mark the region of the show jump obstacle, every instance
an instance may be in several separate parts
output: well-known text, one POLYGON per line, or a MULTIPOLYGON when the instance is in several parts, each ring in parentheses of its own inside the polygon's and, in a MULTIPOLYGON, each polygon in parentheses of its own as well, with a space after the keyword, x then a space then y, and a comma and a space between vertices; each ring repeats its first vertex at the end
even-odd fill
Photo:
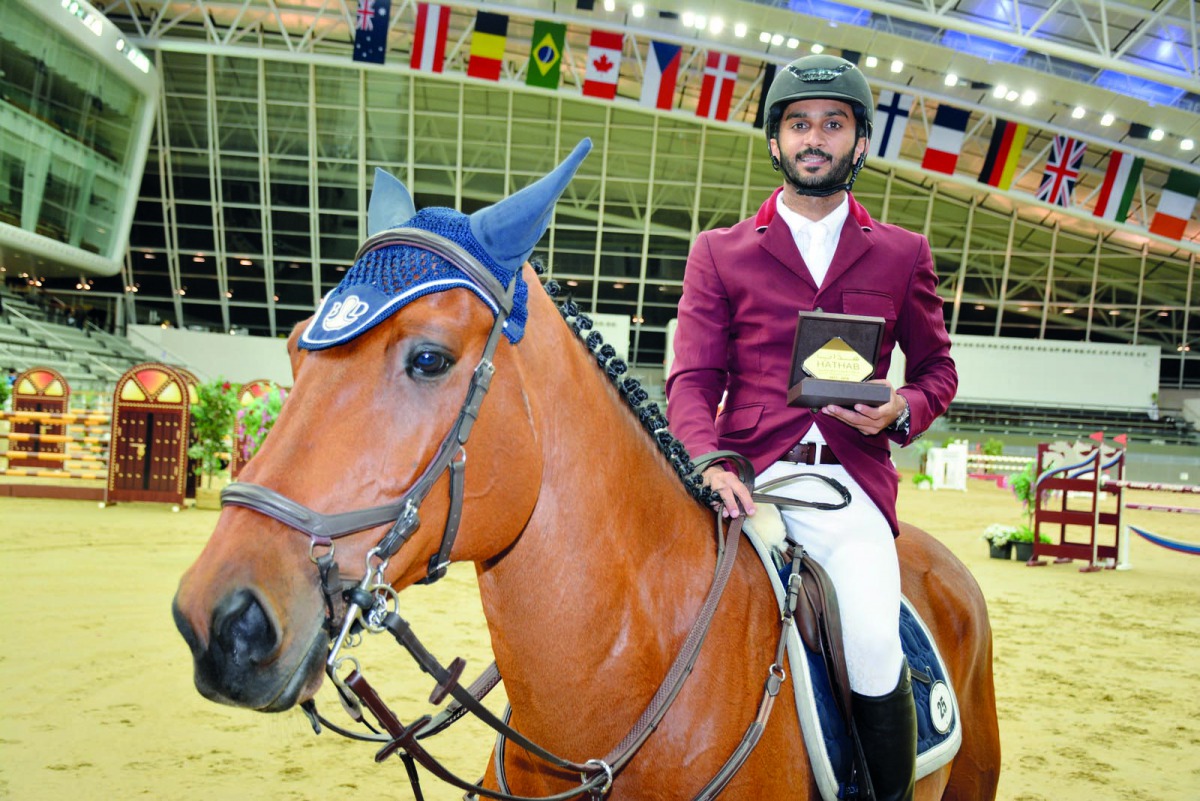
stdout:
POLYGON ((1200 486, 1128 481, 1124 478, 1126 448, 1105 446, 1102 435, 1096 445, 1042 444, 1038 446, 1035 493, 1034 544, 1029 566, 1045 565, 1044 557, 1052 557, 1056 564, 1080 560, 1087 562, 1080 572, 1089 572, 1106 568, 1129 569, 1129 531, 1157 545, 1185 553, 1200 554, 1200 546, 1176 542, 1124 522, 1125 509, 1188 514, 1199 514, 1200 508, 1169 505, 1125 502, 1124 490, 1200 494, 1200 486), (1041 542, 1043 534, 1050 542, 1041 542))

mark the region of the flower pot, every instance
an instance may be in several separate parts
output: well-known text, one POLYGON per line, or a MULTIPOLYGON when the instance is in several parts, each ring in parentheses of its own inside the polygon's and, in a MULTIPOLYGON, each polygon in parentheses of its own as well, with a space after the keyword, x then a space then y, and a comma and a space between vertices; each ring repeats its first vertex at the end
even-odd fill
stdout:
POLYGON ((1017 542, 1012 544, 1014 545, 1015 557, 1017 561, 1026 562, 1032 558, 1033 552, 1033 542, 1017 542))
POLYGON ((1007 560, 1011 558, 1012 549, 1013 543, 1007 542, 1002 545, 989 544, 989 552, 990 558, 1007 560))
POLYGON ((195 509, 220 510, 221 506, 220 501, 221 488, 217 487, 197 487, 195 491, 195 509))

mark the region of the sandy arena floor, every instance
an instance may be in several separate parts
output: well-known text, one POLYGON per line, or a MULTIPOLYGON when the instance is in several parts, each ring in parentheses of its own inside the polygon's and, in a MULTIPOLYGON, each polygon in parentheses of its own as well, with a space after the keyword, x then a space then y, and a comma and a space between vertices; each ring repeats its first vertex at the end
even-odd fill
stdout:
MULTIPOLYGON (((217 513, 133 503, 99 511, 94 503, 0 498, 0 684, 0 797, 30 801, 149 798, 206 801, 232 799, 412 798, 400 764, 375 765, 372 747, 325 734, 316 738, 300 712, 269 716, 218 706, 201 699, 192 686, 190 655, 171 622, 170 603, 179 576, 201 550, 217 513)), ((1200 788, 1200 559, 1133 540, 1131 570, 1080 574, 1077 564, 1036 568, 990 559, 980 533, 989 522, 1019 523, 1020 507, 1008 492, 974 481, 967 492, 919 492, 906 483, 901 494, 901 518, 925 527, 946 542, 973 571, 988 598, 995 637, 995 666, 1004 756, 999 798, 1005 801, 1197 801, 1200 788)), ((491 659, 471 567, 457 566, 444 582, 404 594, 405 615, 443 661, 462 654, 472 676, 491 659)), ((396 648, 380 640, 361 649, 365 672, 403 720, 422 714, 431 684, 396 648)), ((482 728, 468 720, 433 742, 432 749, 468 778, 480 775, 492 741, 482 728)), ((1133 519, 1147 529, 1200 544, 1200 516, 1134 512, 1133 519)), ((425 775, 422 784, 433 801, 457 799, 461 794, 425 775)), ((1131 493, 1144 502, 1195 506, 1185 497, 1131 493)), ((323 690, 325 714, 337 717, 336 701, 323 690)))

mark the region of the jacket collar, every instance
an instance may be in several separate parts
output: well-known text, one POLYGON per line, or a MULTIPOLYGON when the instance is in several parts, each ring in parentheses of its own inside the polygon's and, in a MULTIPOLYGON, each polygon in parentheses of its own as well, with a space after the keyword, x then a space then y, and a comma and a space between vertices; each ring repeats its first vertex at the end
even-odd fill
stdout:
MULTIPOLYGON (((778 195, 785 189, 780 186, 763 204, 754 218, 756 230, 763 236, 759 244, 778 261, 811 286, 814 292, 819 292, 810 272, 799 257, 793 237, 785 221, 778 219, 776 204, 778 195)), ((839 243, 822 286, 829 287, 874 244, 869 234, 873 230, 874 222, 865 208, 849 195, 849 215, 843 226, 839 243)))

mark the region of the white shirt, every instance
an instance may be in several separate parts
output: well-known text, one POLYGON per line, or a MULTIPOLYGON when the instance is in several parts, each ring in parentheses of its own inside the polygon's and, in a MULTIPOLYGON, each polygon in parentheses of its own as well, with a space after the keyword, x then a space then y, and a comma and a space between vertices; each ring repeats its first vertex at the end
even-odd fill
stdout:
MULTIPOLYGON (((818 289, 823 282, 840 238, 840 234, 849 212, 848 199, 844 197, 842 203, 821 220, 812 221, 785 206, 781 192, 777 199, 777 211, 790 230, 799 252, 808 268, 818 289)), ((802 442, 825 443, 824 437, 820 430, 820 413, 815 424, 803 437, 802 442)))
POLYGON ((849 213, 848 198, 844 197, 842 203, 825 217, 817 221, 810 220, 787 207, 784 202, 784 194, 780 193, 777 199, 777 212, 789 228, 799 252, 808 268, 818 288, 823 282, 840 238, 840 233, 849 213))

